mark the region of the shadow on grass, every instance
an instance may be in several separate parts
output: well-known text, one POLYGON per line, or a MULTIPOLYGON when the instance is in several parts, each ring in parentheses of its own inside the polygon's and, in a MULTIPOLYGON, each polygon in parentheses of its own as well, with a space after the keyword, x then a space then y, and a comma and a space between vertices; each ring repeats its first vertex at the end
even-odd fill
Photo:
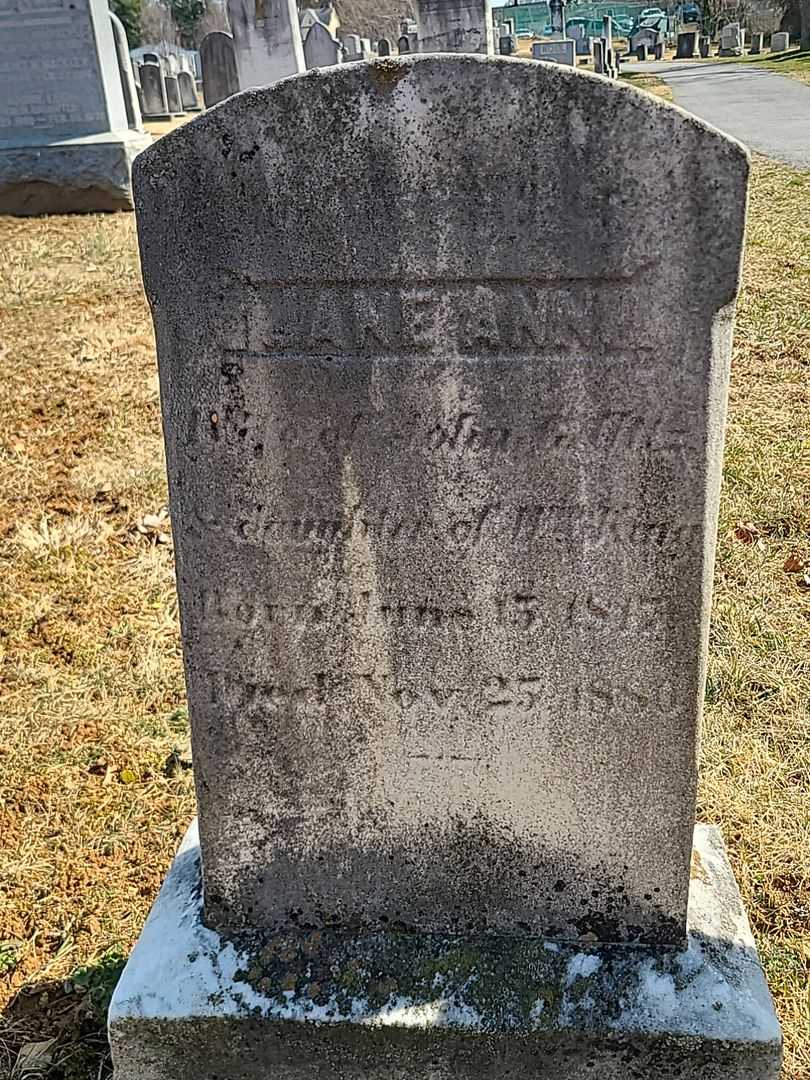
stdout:
POLYGON ((21 989, 0 1016, 0 1077, 16 1080, 107 1080, 112 1074, 106 1028, 106 1015, 112 993, 124 966, 124 957, 117 953, 109 953, 93 964, 76 970, 68 979, 33 983, 21 989))

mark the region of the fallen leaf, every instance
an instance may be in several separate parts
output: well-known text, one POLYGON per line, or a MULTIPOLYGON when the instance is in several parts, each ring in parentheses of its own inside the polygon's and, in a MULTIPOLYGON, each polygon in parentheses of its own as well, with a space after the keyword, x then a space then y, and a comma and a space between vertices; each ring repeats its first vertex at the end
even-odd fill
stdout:
POLYGON ((137 782, 138 778, 136 773, 132 769, 124 768, 119 771, 118 776, 120 781, 125 784, 131 784, 137 782))
POLYGON ((734 537, 741 541, 748 544, 754 543, 761 538, 761 533, 757 526, 752 522, 738 522, 734 532, 734 537))
POLYGON ((783 570, 788 573, 801 573, 808 565, 808 560, 800 552, 795 551, 788 557, 783 566, 783 570))

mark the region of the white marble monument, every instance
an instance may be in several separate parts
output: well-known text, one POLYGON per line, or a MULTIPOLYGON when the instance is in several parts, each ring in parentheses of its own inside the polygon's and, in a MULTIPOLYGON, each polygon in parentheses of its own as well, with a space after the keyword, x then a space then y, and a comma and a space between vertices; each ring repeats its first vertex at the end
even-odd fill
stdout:
POLYGON ((109 11, 104 0, 0 0, 0 212, 21 215, 131 209, 131 167, 134 156, 152 140, 127 113, 109 11))

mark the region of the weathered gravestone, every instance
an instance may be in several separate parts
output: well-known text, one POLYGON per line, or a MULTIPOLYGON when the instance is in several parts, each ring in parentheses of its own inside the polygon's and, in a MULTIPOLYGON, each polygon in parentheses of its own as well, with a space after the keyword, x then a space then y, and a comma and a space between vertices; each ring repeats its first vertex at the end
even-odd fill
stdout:
POLYGON ((103 0, 0 0, 0 212, 21 215, 131 209, 131 163, 136 154, 152 141, 139 125, 134 96, 128 116, 110 14, 103 0))
POLYGON ((711 41, 709 37, 702 34, 699 38, 699 53, 701 58, 708 58, 710 54, 710 49, 711 41))
POLYGON ((411 46, 411 42, 409 36, 403 33, 398 39, 397 45, 398 49, 398 53, 402 55, 410 53, 412 51, 411 46))
POLYGON ((165 80, 161 65, 149 62, 141 65, 139 71, 141 85, 143 114, 149 119, 158 120, 171 119, 167 100, 165 80))
POLYGON ((343 50, 341 44, 332 36, 327 28, 319 22, 314 22, 308 32, 304 44, 304 55, 307 69, 334 65, 341 62, 343 50))
POLYGON ((239 84, 241 89, 268 84, 284 77, 305 71, 305 65, 298 13, 295 0, 228 0, 227 7, 234 45, 239 84))
POLYGON ((390 40, 386 38, 380 38, 377 43, 377 50, 378 56, 382 58, 391 55, 392 49, 390 40))
POLYGON ((177 115, 184 113, 177 76, 168 74, 164 76, 164 82, 167 104, 169 113, 177 115))
POLYGON ((576 64, 575 44, 573 39, 564 39, 536 42, 532 46, 532 59, 572 66, 576 64))
POLYGON ((720 32, 720 46, 718 55, 723 56, 737 56, 742 55, 742 32, 739 24, 733 23, 723 27, 720 32))
POLYGON ((219 31, 206 34, 200 46, 203 88, 203 96, 206 107, 210 107, 239 91, 239 87, 232 35, 219 31))
POLYGON ((418 14, 418 47, 420 53, 442 52, 494 54, 494 33, 491 14, 490 0, 415 0, 418 14))
POLYGON ((770 44, 770 52, 781 52, 790 49, 790 36, 788 32, 776 32, 771 35, 770 44))
POLYGON ((764 34, 760 32, 752 33, 751 32, 749 52, 750 55, 757 55, 763 52, 763 46, 764 34))
POLYGON ((363 59, 362 45, 360 35, 350 33, 341 36, 342 45, 344 52, 344 59, 348 62, 354 62, 363 59))
POLYGON ((676 41, 676 52, 675 59, 691 59, 699 56, 698 46, 699 32, 695 30, 678 33, 676 41))
POLYGON ((748 158, 739 144, 650 96, 566 69, 527 61, 440 56, 336 67, 240 95, 158 142, 136 165, 136 201, 144 281, 155 319, 200 825, 184 845, 114 996, 109 1023, 117 1080, 332 1077, 584 1080, 765 1080, 779 1071, 779 1029, 718 832, 694 826, 697 742, 703 689, 728 371, 744 218, 748 158), (639 308, 653 294, 658 306, 639 346, 635 329, 639 308), (301 227, 301 190, 317 190, 320 210, 301 227), (531 243, 497 243, 507 207, 511 230, 531 243), (502 155, 505 128, 522 154, 502 155))
POLYGON ((200 107, 196 91, 195 82, 191 74, 184 70, 180 70, 177 75, 177 82, 182 109, 185 111, 199 111, 200 107))

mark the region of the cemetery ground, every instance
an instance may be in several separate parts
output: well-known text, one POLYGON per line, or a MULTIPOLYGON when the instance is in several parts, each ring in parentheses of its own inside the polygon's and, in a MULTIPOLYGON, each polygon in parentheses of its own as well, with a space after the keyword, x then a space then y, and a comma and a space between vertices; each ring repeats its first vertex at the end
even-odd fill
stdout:
MULTIPOLYGON (((104 1018, 110 991, 143 922, 194 808, 151 323, 141 288, 133 215, 0 220, 0 605, 0 1077, 26 1059, 60 1080, 95 1080, 108 1074, 104 1018)), ((808 978, 810 974, 810 754, 807 704, 810 697, 810 446, 807 435, 810 400, 810 176, 758 158, 754 165, 744 281, 737 317, 703 743, 699 819, 722 826, 787 1038, 784 1080, 804 1080, 810 1073, 808 978)))

